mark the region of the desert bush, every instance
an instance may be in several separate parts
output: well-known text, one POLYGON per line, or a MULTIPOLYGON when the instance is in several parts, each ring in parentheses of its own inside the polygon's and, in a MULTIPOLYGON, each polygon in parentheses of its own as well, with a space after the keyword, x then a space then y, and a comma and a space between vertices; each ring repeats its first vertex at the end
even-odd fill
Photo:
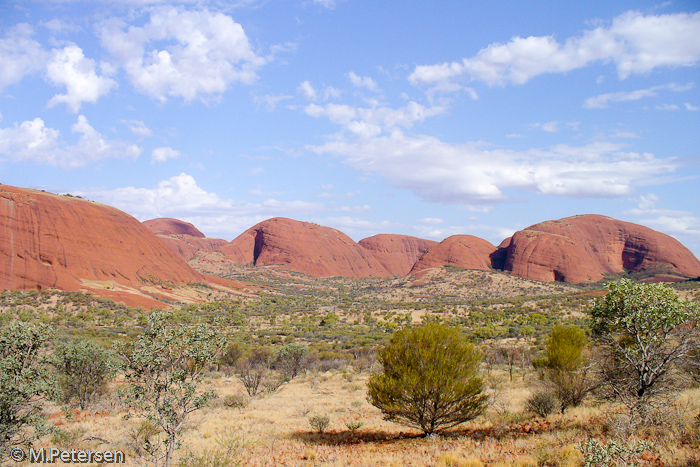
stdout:
POLYGON ((174 452, 178 446, 184 423, 190 414, 204 407, 216 395, 211 391, 197 392, 202 379, 202 373, 207 365, 215 361, 224 344, 224 339, 218 331, 205 325, 191 327, 183 324, 173 325, 170 314, 154 311, 148 318, 149 328, 130 344, 122 342, 117 345, 118 352, 122 359, 122 367, 127 388, 123 394, 123 400, 138 410, 140 415, 164 432, 165 438, 162 443, 147 443, 148 452, 157 466, 161 463, 166 467, 171 464, 174 452))
POLYGON ((12 446, 27 443, 45 432, 47 428, 41 414, 42 403, 46 398, 54 395, 55 389, 54 378, 48 367, 45 353, 50 339, 54 332, 51 327, 44 325, 36 326, 19 322, 12 322, 9 327, 0 330, 0 459, 4 458, 5 451, 12 446), (34 427, 29 432, 23 429, 29 426, 34 427))
POLYGON ((608 292, 604 297, 597 299, 591 313, 594 335, 603 352, 601 369, 607 397, 621 402, 643 422, 647 422, 654 408, 663 408, 665 403, 683 388, 685 369, 700 348, 700 330, 696 324, 700 319, 700 307, 695 303, 679 298, 674 290, 664 284, 643 284, 624 279, 616 283, 607 283, 608 292))
POLYGON ((227 432, 216 438, 216 448, 212 449, 208 449, 201 453, 197 454, 190 452, 181 458, 178 464, 179 467, 223 467, 240 466, 243 461, 242 457, 245 446, 241 439, 232 432, 227 432))
POLYGON ((297 376, 302 371, 306 369, 306 356, 310 350, 307 345, 299 343, 290 343, 275 351, 274 356, 273 368, 277 369, 284 377, 286 379, 291 379, 297 376))
POLYGON ((576 326, 554 326, 548 339, 546 357, 536 362, 536 366, 540 368, 542 378, 554 393, 560 404, 562 414, 568 407, 580 405, 588 393, 597 386, 590 375, 592 365, 584 353, 587 343, 585 332, 576 326))
POLYGON ((361 421, 355 420, 357 421, 351 421, 346 423, 345 425, 348 430, 352 433, 354 433, 358 430, 365 424, 361 421))
POLYGON ((59 385, 63 393, 64 401, 68 402, 73 399, 77 400, 81 410, 86 410, 97 394, 104 390, 106 384, 115 374, 115 356, 113 352, 85 338, 76 338, 58 345, 51 361, 57 369, 59 385))
POLYGON ((223 398, 222 402, 225 407, 237 409, 242 409, 247 407, 250 402, 249 398, 245 394, 241 392, 236 392, 238 393, 228 395, 223 398))
POLYGON ((379 351, 379 359, 384 371, 369 378, 368 385, 368 397, 370 402, 381 410, 386 418, 419 428, 428 434, 455 426, 472 419, 481 414, 486 408, 487 395, 483 394, 484 384, 479 375, 481 353, 461 335, 459 329, 435 323, 429 323, 419 328, 402 330, 394 334, 388 344, 379 351))
POLYGON ((531 396, 526 399, 525 406, 526 410, 535 414, 541 417, 546 417, 552 413, 560 409, 561 403, 557 397, 556 391, 548 387, 536 389, 531 396))
POLYGON ((594 439, 580 442, 577 447, 583 454, 585 467, 592 467, 596 466, 605 467, 635 465, 631 464, 636 456, 646 451, 650 451, 655 450, 654 446, 646 441, 630 442, 628 443, 615 440, 609 440, 606 444, 602 444, 598 441, 594 439))
POLYGON ((320 434, 324 432, 330 423, 330 417, 326 414, 321 415, 317 414, 312 416, 308 419, 310 426, 320 434))

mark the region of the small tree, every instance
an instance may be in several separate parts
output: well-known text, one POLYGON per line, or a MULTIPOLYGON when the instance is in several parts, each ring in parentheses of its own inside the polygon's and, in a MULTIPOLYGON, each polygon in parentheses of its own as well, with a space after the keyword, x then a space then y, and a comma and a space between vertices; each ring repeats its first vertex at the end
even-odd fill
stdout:
POLYGON ((307 345, 300 343, 291 343, 285 345, 276 351, 275 354, 274 368, 278 370, 283 376, 285 379, 289 380, 297 376, 300 372, 304 370, 306 365, 306 357, 309 351, 309 349, 307 345))
POLYGON ((422 327, 413 329, 405 329, 394 334, 388 344, 379 351, 379 359, 383 367, 383 373, 372 375, 368 383, 368 400, 383 412, 386 418, 420 428, 425 433, 431 433, 453 427, 476 417, 485 410, 487 397, 483 392, 483 381, 479 376, 480 352, 464 338, 458 329, 435 323, 429 323, 422 327))
POLYGON ((604 353, 602 360, 602 373, 609 396, 624 403, 632 412, 643 420, 648 418, 649 410, 657 406, 659 402, 675 394, 682 386, 681 367, 686 366, 700 348, 700 335, 698 331, 700 312, 697 305, 682 299, 669 287, 662 284, 642 284, 626 280, 607 284, 608 294, 597 300, 591 312, 594 335, 604 353))
POLYGON ((270 366, 272 357, 272 353, 268 347, 258 347, 253 349, 251 353, 247 358, 239 359, 235 369, 237 375, 244 386, 249 396, 254 397, 260 390, 263 382, 270 372, 270 366))
POLYGON ((149 329, 137 337, 132 346, 122 343, 116 348, 123 359, 123 368, 128 387, 127 391, 123 394, 123 399, 139 411, 151 423, 163 430, 165 437, 164 441, 165 452, 161 453, 159 445, 151 444, 145 447, 157 465, 162 461, 165 467, 170 465, 175 450, 179 445, 179 438, 186 420, 189 414, 204 407, 216 394, 212 391, 197 393, 198 386, 201 381, 202 372, 208 364, 216 361, 217 355, 224 345, 224 340, 219 332, 204 325, 193 327, 171 324, 168 313, 154 312, 148 317, 149 329))
POLYGON ((535 364, 542 369, 544 379, 552 388, 560 404, 560 409, 562 413, 569 407, 579 405, 590 391, 595 387, 589 373, 592 366, 583 352, 587 345, 587 338, 584 331, 575 326, 554 326, 547 344, 547 356, 535 364))
POLYGON ((98 392, 102 390, 107 382, 114 376, 115 370, 113 353, 107 349, 85 338, 78 338, 58 345, 53 356, 53 362, 59 373, 59 384, 66 400, 77 399, 81 410, 85 410, 98 392))
POLYGON ((23 427, 34 426, 33 436, 39 436, 46 428, 40 415, 42 402, 53 393, 55 386, 52 375, 49 371, 45 358, 46 346, 53 333, 53 328, 43 325, 36 326, 19 322, 12 322, 9 327, 0 330, 0 459, 4 458, 9 447, 31 442, 33 437, 23 433, 23 427))

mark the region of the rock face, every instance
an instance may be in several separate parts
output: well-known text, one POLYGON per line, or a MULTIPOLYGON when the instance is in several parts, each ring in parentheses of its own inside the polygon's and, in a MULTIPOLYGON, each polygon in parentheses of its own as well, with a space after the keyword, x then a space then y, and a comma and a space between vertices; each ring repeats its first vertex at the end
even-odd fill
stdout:
POLYGON ((212 252, 216 251, 222 246, 228 243, 227 240, 206 238, 193 224, 175 219, 163 218, 149 220, 142 223, 152 231, 171 248, 174 250, 187 261, 192 259, 203 253, 212 252))
POLYGON ((228 258, 237 264, 261 266, 274 266, 284 269, 305 273, 314 277, 331 277, 338 276, 354 278, 377 277, 388 277, 392 275, 371 253, 363 248, 342 232, 328 227, 284 218, 272 218, 253 226, 228 244, 218 250, 228 258))
POLYGON ((427 269, 449 265, 469 269, 474 269, 487 270, 491 269, 491 260, 490 256, 496 249, 492 244, 481 238, 469 235, 454 235, 447 238, 438 244, 430 247, 425 254, 421 256, 410 271, 411 274, 415 274, 427 269))
POLYGON ((405 276, 410 272, 415 262, 430 248, 438 244, 438 242, 405 235, 385 234, 381 234, 363 239, 358 242, 360 246, 369 251, 391 275, 398 276, 405 276))
POLYGON ((505 270, 515 275, 542 281, 560 281, 573 283, 594 282, 604 279, 605 274, 615 275, 626 272, 643 273, 653 280, 654 276, 672 276, 683 278, 700 276, 700 263, 689 250, 672 237, 643 226, 617 220, 599 215, 582 215, 537 224, 515 233, 508 242, 504 241, 501 246, 506 248, 505 270))
MULTIPOLYGON (((136 219, 114 208, 69 196, 63 196, 32 190, 0 185, 0 289, 29 290, 50 287, 71 291, 87 289, 97 294, 114 298, 114 291, 108 291, 116 285, 125 286, 137 293, 149 288, 206 281, 204 276, 194 270, 136 219)), ((123 300, 130 304, 139 304, 138 300, 123 300)))
POLYGON ((157 218, 142 222, 143 224, 156 234, 165 236, 174 235, 186 235, 199 238, 205 238, 205 235, 192 224, 177 219, 167 218, 157 218))

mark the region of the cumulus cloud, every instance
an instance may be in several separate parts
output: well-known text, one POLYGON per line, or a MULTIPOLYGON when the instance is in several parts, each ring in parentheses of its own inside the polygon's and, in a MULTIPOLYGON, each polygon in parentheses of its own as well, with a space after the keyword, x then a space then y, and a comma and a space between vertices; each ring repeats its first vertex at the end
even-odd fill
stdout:
POLYGON ((700 218, 690 212, 679 210, 660 209, 657 206, 660 200, 658 196, 652 193, 644 195, 640 195, 637 201, 638 207, 624 212, 625 214, 635 216, 640 218, 638 222, 651 227, 668 234, 695 241, 700 232, 700 218))
POLYGON ((368 77, 362 77, 358 75, 351 71, 348 76, 353 86, 358 87, 363 87, 371 91, 378 91, 378 86, 376 82, 372 78, 368 77))
POLYGON ((379 107, 363 108, 340 104, 328 104, 321 106, 313 103, 304 108, 304 112, 313 118, 326 117, 332 122, 341 125, 352 133, 366 137, 370 137, 378 135, 384 131, 391 131, 397 128, 411 128, 416 122, 421 122, 430 117, 442 114, 446 111, 446 107, 439 106, 427 107, 412 101, 405 106, 398 109, 387 107, 379 107))
POLYGON ((523 84, 540 74, 549 73, 562 73, 585 67, 597 62, 616 64, 619 78, 624 79, 632 74, 645 73, 659 67, 696 65, 700 59, 700 12, 662 15, 647 15, 634 11, 629 11, 615 18, 609 26, 602 26, 584 31, 580 36, 571 37, 560 43, 552 36, 513 37, 508 43, 494 43, 479 51, 475 56, 458 61, 433 65, 417 66, 408 78, 413 85, 447 82, 464 75, 491 85, 523 84))
POLYGON ((177 150, 173 149, 169 147, 158 147, 152 151, 151 156, 152 162, 156 162, 161 163, 166 161, 169 159, 173 159, 181 157, 181 152, 177 150))
POLYGON ((75 45, 71 45, 62 49, 53 51, 52 56, 46 67, 46 76, 51 83, 57 86, 65 86, 68 93, 55 95, 48 103, 49 109, 59 103, 66 103, 70 111, 77 113, 83 102, 95 103, 100 97, 107 94, 112 88, 116 86, 116 82, 110 78, 96 75, 94 61, 85 57, 81 48, 75 45))
POLYGON ((152 132, 146 125, 143 121, 137 120, 122 120, 121 122, 125 124, 128 128, 135 136, 142 137, 152 137, 152 132))
POLYGON ((72 132, 81 135, 75 144, 69 144, 62 139, 59 131, 45 126, 44 121, 39 118, 29 121, 25 121, 10 128, 0 129, 0 154, 6 155, 14 162, 31 162, 68 168, 80 167, 92 162, 108 158, 137 158, 143 150, 137 146, 124 142, 107 140, 91 126, 83 115, 79 115, 77 121, 71 128, 72 132))
POLYGON ((160 217, 171 217, 180 219, 194 224, 209 237, 218 237, 231 239, 256 223, 271 217, 280 216, 304 216, 318 211, 324 208, 321 204, 295 200, 291 201, 281 201, 274 199, 268 199, 259 203, 254 203, 224 199, 214 193, 209 192, 198 185, 194 177, 185 172, 158 183, 154 188, 146 188, 129 186, 110 190, 97 188, 71 191, 74 193, 118 208, 132 215, 142 221, 160 217))
POLYGON ((338 98, 342 93, 337 89, 327 85, 321 92, 317 91, 310 81, 306 80, 297 86, 297 93, 301 94, 306 100, 314 102, 319 101, 325 101, 331 98, 338 98))
POLYGON ((3 38, 0 38, 0 69, 0 93, 6 87, 21 81, 24 76, 41 70, 45 65, 48 55, 38 42, 32 39, 33 30, 28 24, 19 24, 9 29, 3 38))
POLYGON ((656 97, 659 91, 668 90, 679 92, 687 91, 693 87, 692 83, 684 85, 679 85, 671 82, 670 84, 661 86, 656 86, 645 89, 636 90, 627 92, 619 92, 602 94, 597 96, 586 99, 583 106, 586 108, 593 109, 607 108, 611 102, 623 102, 634 101, 650 97, 656 97))
POLYGON ((169 97, 181 97, 187 101, 210 98, 225 92, 232 83, 251 84, 257 79, 257 70, 265 63, 265 59, 256 55, 242 27, 227 15, 206 11, 189 11, 167 6, 151 10, 149 21, 143 26, 129 26, 116 19, 103 23, 99 32, 102 45, 113 55, 118 64, 124 68, 129 79, 136 89, 164 102, 169 97))
POLYGON ((269 112, 273 112, 276 108, 278 104, 284 100, 290 99, 294 96, 284 95, 265 95, 263 96, 254 96, 254 101, 258 107, 264 105, 269 112))

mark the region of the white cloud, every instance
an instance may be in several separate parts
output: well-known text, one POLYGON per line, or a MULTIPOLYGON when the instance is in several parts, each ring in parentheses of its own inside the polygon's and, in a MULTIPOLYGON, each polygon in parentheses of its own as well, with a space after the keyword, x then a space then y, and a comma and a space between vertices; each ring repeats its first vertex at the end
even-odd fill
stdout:
POLYGON ((532 125, 533 127, 537 128, 541 128, 543 131, 552 133, 560 131, 559 130, 559 123, 556 121, 550 121, 552 122, 540 123, 536 123, 532 125))
POLYGON ((691 111, 696 111, 700 110, 700 108, 696 106, 691 105, 690 103, 685 103, 684 105, 686 109, 686 110, 691 111))
POLYGON ((48 57, 48 53, 43 49, 39 43, 31 38, 33 31, 29 25, 25 24, 19 24, 9 29, 4 38, 0 38, 0 93, 6 87, 22 80, 25 75, 31 74, 41 70, 44 66, 48 57))
POLYGON ((313 0, 313 3, 321 6, 328 9, 334 9, 336 5, 336 0, 313 0))
POLYGON ((121 122, 125 124, 134 135, 140 137, 152 137, 152 132, 146 125, 143 121, 137 120, 121 120, 121 122))
POLYGON ((426 107, 411 100, 405 107, 397 109, 385 107, 361 108, 338 104, 329 104, 322 106, 315 104, 310 104, 303 109, 305 113, 313 118, 325 117, 334 123, 339 124, 352 133, 366 137, 378 136, 382 131, 391 131, 397 128, 410 128, 417 122, 421 122, 430 117, 442 114, 446 111, 445 107, 438 106, 426 107))
POLYGON ((98 76, 95 71, 95 62, 85 57, 81 48, 75 45, 71 45, 59 50, 54 50, 46 68, 46 76, 51 83, 58 86, 63 86, 67 87, 67 93, 55 95, 48 103, 48 107, 50 108, 61 102, 66 103, 70 111, 77 113, 80 109, 82 102, 89 102, 94 103, 102 96, 108 94, 111 89, 116 86, 116 82, 108 77, 98 76))
POLYGON ((428 224, 440 224, 444 223, 444 220, 439 218, 424 218, 420 220, 421 223, 428 224))
POLYGON ((638 208, 625 211, 625 214, 640 217, 638 222, 656 229, 665 233, 689 240, 695 240, 700 233, 700 218, 690 212, 679 210, 658 209, 656 205, 659 201, 659 197, 652 193, 640 196, 638 200, 638 208))
POLYGON ((263 96, 254 96, 254 102, 259 106, 264 105, 269 112, 273 112, 276 108, 278 104, 284 100, 290 99, 294 96, 284 95, 265 95, 263 96))
POLYGON ((149 21, 142 27, 127 25, 117 20, 112 20, 103 24, 99 32, 102 44, 125 70, 132 84, 141 92, 163 101, 170 97, 181 97, 187 101, 209 98, 224 93, 232 83, 251 84, 257 79, 256 70, 266 62, 254 52, 242 27, 227 15, 206 11, 188 11, 178 8, 164 6, 151 11, 149 21))
POLYGON ((321 204, 302 201, 281 201, 269 199, 259 203, 253 203, 223 199, 216 194, 199 187, 193 176, 184 173, 159 182, 154 188, 123 187, 111 190, 96 188, 71 191, 74 193, 118 208, 132 215, 142 221, 160 217, 171 217, 192 223, 209 237, 218 237, 231 239, 256 223, 274 216, 298 217, 317 212, 323 208, 321 204))
POLYGON ((157 162, 161 163, 166 161, 169 159, 173 159, 181 157, 181 152, 177 150, 173 149, 169 147, 158 147, 152 151, 151 156, 152 162, 157 162))
POLYGON ((513 37, 507 44, 494 43, 481 50, 474 56, 457 62, 417 66, 408 78, 413 85, 450 81, 464 75, 491 85, 523 84, 542 73, 562 73, 585 67, 597 62, 613 62, 617 67, 619 78, 624 79, 632 74, 648 72, 658 67, 673 66, 693 66, 700 60, 700 12, 692 14, 684 13, 664 15, 644 15, 635 11, 629 11, 615 18, 609 26, 586 30, 579 37, 570 37, 562 44, 552 36, 513 37))
POLYGON ((124 142, 107 140, 91 126, 83 115, 79 115, 77 121, 71 128, 72 132, 77 133, 81 135, 76 143, 71 145, 62 140, 58 130, 46 127, 43 120, 39 118, 21 123, 10 128, 0 129, 0 154, 4 154, 16 162, 31 162, 69 168, 79 167, 106 158, 137 158, 143 150, 135 145, 124 142))
POLYGON ((380 175, 396 187, 407 189, 428 201, 462 204, 490 204, 510 199, 504 190, 512 189, 552 196, 581 197, 614 197, 628 195, 637 183, 651 183, 661 174, 673 172, 679 166, 678 161, 657 159, 653 155, 621 152, 622 145, 607 143, 595 143, 579 147, 560 145, 545 149, 534 149, 519 152, 499 149, 485 150, 480 143, 448 144, 433 137, 424 135, 408 136, 399 130, 393 130, 389 136, 342 138, 310 149, 319 154, 330 154, 342 157, 352 166, 365 172, 380 175))
POLYGON ((372 78, 368 77, 362 77, 358 75, 351 71, 348 76, 352 84, 356 87, 363 87, 371 91, 378 91, 378 86, 376 82, 372 78))
POLYGON ((586 108, 593 109, 607 108, 611 102, 621 102, 634 101, 650 97, 654 97, 658 95, 658 91, 665 90, 670 90, 678 92, 686 91, 692 88, 694 84, 678 85, 672 82, 671 84, 626 92, 619 92, 602 94, 597 96, 586 99, 583 106, 586 108))
POLYGON ((308 80, 307 80, 299 84, 297 88, 297 93, 301 94, 304 98, 310 101, 314 102, 321 101, 325 101, 331 98, 335 98, 340 97, 341 91, 331 86, 326 86, 320 94, 308 80))
POLYGON ((662 105, 658 105, 657 104, 656 109, 660 110, 671 111, 675 111, 680 109, 679 106, 678 106, 674 104, 664 104, 662 105))
POLYGON ((344 206, 339 209, 339 211, 344 212, 349 212, 353 213, 364 212, 371 210, 371 207, 368 205, 357 205, 355 206, 344 206))

